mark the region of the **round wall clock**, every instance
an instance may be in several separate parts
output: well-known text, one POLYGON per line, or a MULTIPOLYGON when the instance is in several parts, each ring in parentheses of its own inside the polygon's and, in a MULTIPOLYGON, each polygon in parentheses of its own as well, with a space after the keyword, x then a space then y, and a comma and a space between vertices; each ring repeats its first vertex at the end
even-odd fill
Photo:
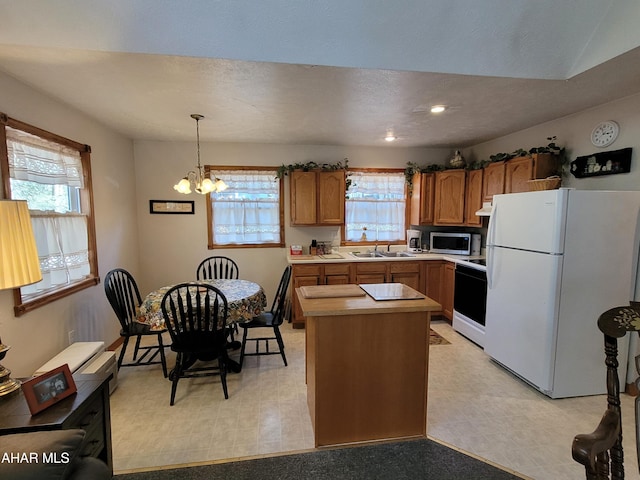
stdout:
POLYGON ((603 121, 596 126, 593 130, 591 134, 591 141, 594 146, 599 147, 604 147, 608 146, 613 143, 616 139, 618 135, 619 131, 619 127, 617 123, 613 121, 603 121))

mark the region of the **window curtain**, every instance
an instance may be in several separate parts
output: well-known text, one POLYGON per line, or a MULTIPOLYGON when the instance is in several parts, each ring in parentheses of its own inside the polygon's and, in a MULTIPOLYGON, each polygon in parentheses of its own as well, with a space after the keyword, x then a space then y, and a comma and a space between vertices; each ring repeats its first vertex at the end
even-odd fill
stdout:
POLYGON ((66 185, 72 187, 84 188, 81 158, 78 151, 65 146, 22 131, 7 127, 6 130, 9 168, 11 178, 52 185, 66 185))
MULTIPOLYGON (((43 279, 35 284, 21 287, 21 294, 23 298, 31 296, 81 280, 91 273, 88 254, 88 230, 86 217, 79 212, 59 213, 34 209, 38 203, 51 204, 56 202, 38 202, 38 198, 19 198, 14 193, 13 198, 28 200, 43 279)), ((79 152, 60 144, 14 129, 6 127, 10 178, 44 185, 62 185, 70 190, 69 195, 78 188, 83 188, 83 174, 81 157, 79 152)), ((56 191, 54 187, 49 190, 38 189, 31 195, 40 196, 56 191)))
POLYGON ((405 178, 402 172, 396 173, 350 172, 348 177, 351 181, 345 206, 346 223, 345 234, 347 241, 359 241, 366 227, 366 236, 368 241, 388 241, 405 240, 405 207, 406 203, 405 190, 405 178))
POLYGON ((82 215, 52 215, 32 213, 32 222, 43 278, 40 282, 20 288, 23 296, 32 295, 81 280, 90 274, 90 268, 88 254, 87 225, 86 217, 82 215))
POLYGON ((241 244, 280 243, 279 183, 276 179, 274 171, 223 171, 211 176, 221 178, 228 186, 225 191, 211 194, 211 200, 213 216, 213 239, 215 244, 241 244))

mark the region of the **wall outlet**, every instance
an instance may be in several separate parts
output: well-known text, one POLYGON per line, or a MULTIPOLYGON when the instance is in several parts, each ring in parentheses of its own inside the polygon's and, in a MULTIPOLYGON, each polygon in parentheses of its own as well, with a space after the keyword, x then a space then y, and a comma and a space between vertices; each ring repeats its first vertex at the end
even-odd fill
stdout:
POLYGON ((68 332, 68 336, 69 344, 72 344, 76 342, 76 335, 75 330, 71 330, 68 332))

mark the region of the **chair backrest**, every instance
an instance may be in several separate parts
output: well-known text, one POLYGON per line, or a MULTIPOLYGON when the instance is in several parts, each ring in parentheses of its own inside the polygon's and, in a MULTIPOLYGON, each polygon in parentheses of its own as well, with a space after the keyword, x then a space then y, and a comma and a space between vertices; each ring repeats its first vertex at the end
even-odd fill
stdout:
MULTIPOLYGON (((640 302, 631 302, 631 306, 622 306, 613 308, 600 315, 597 323, 604 336, 605 363, 607 367, 606 381, 607 393, 607 408, 597 428, 593 433, 577 435, 574 439, 572 449, 572 455, 575 460, 585 466, 587 479, 605 479, 624 478, 624 459, 622 443, 622 423, 618 369, 618 354, 617 339, 623 337, 629 332, 640 332, 640 302)), ((640 397, 636 397, 636 454, 640 462, 640 397)), ((635 358, 638 372, 640 374, 640 355, 635 358)), ((636 386, 640 388, 640 377, 636 382, 636 386)))
POLYGON ((123 330, 127 330, 132 322, 136 320, 137 308, 141 303, 141 298, 139 290, 134 278, 128 271, 119 268, 109 271, 106 275, 104 283, 105 292, 108 300, 112 307, 120 323, 123 330))
POLYGON ((239 275, 239 270, 237 264, 230 258, 222 256, 212 256, 202 261, 197 268, 196 276, 197 280, 226 279, 237 279, 239 275))
POLYGON ((271 312, 273 316, 273 325, 282 325, 286 311, 287 298, 287 291, 290 280, 292 268, 289 264, 285 269, 283 273, 271 307, 271 312))
POLYGON ((228 313, 228 303, 226 298, 220 290, 212 286, 195 283, 183 283, 174 286, 166 292, 161 303, 161 308, 167 329, 175 346, 182 351, 194 351, 211 350, 217 348, 223 348, 226 342, 226 334, 225 330, 228 313))

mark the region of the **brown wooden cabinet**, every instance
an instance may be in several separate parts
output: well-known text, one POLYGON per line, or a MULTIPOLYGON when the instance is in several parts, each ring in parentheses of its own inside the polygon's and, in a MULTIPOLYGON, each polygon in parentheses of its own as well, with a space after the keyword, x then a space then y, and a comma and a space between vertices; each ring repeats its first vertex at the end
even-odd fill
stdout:
POLYGON ((291 293, 292 305, 292 316, 291 320, 294 328, 300 328, 304 327, 305 320, 296 295, 292 293, 296 290, 295 289, 302 286, 347 284, 351 283, 351 263, 338 263, 334 264, 294 264, 292 270, 292 279, 291 284, 293 288, 291 293))
POLYGON ((460 225, 464 224, 464 209, 465 193, 466 171, 463 169, 436 171, 435 179, 434 225, 460 225))
POLYGON ((505 178, 505 162, 501 161, 502 162, 495 162, 488 165, 484 168, 483 175, 483 202, 491 202, 494 194, 504 194, 505 178))
POLYGON ((413 188, 411 198, 411 225, 431 225, 434 221, 435 183, 435 173, 422 173, 414 175, 412 184, 413 188))
POLYGON ((366 262, 295 264, 292 265, 292 276, 290 293, 292 304, 291 320, 294 328, 303 328, 305 324, 305 318, 303 314, 297 297, 294 293, 296 288, 303 286, 326 285, 381 283, 403 283, 423 293, 427 293, 424 286, 423 265, 432 262, 412 261, 388 261, 375 260, 366 262))
POLYGON ((309 265, 294 264, 292 267, 292 279, 291 284, 293 288, 291 289, 292 311, 292 317, 291 319, 293 328, 303 328, 305 321, 297 296, 294 292, 296 288, 303 286, 321 285, 322 266, 318 264, 307 264, 309 265))
POLYGON ((420 262, 389 262, 389 283, 402 283, 420 292, 425 293, 421 283, 421 271, 420 262))
POLYGON ((465 225, 470 226, 482 226, 482 218, 474 213, 482 208, 483 198, 482 190, 483 188, 483 172, 482 168, 477 170, 471 170, 467 172, 465 199, 465 225))
POLYGON ((345 263, 341 263, 339 264, 327 264, 323 266, 323 272, 322 283, 326 285, 349 284, 350 282, 350 278, 351 264, 345 263))
POLYGON ((549 153, 533 154, 529 156, 518 157, 510 160, 505 163, 505 193, 514 193, 531 191, 528 180, 545 178, 555 174, 558 169, 558 157, 549 153))
POLYGON ((112 472, 113 468, 110 411, 109 382, 112 376, 109 372, 99 374, 73 374, 77 389, 77 393, 61 400, 36 415, 31 415, 24 394, 20 391, 3 399, 0 421, 0 436, 10 434, 69 429, 83 429, 86 433, 83 445, 83 450, 80 456, 90 456, 98 458, 105 462, 112 472))
POLYGON ((345 171, 340 169, 335 171, 293 171, 290 175, 290 205, 291 225, 298 226, 325 225, 342 225, 344 221, 344 205, 346 184, 345 171))
POLYGON ((442 295, 441 302, 443 310, 443 315, 451 321, 453 317, 454 290, 455 264, 451 262, 444 262, 442 281, 442 295))
POLYGON ((442 278, 444 265, 445 261, 436 260, 433 260, 425 262, 425 291, 426 295, 441 304, 442 302, 442 278))
POLYGON ((355 275, 355 283, 359 284, 366 283, 387 283, 388 262, 372 261, 370 262, 354 263, 355 275))

